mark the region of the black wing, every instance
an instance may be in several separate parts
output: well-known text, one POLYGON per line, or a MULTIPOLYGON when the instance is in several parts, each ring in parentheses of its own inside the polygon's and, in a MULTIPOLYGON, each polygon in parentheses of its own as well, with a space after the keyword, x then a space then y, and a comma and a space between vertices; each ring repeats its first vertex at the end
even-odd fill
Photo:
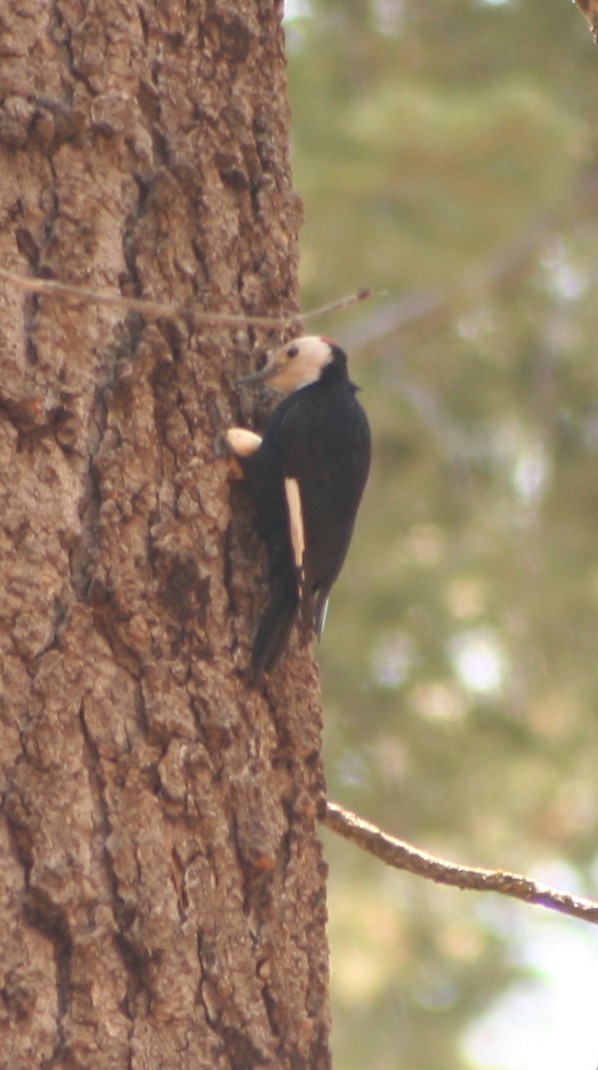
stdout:
POLYGON ((255 505, 258 529, 268 546, 270 561, 271 601, 260 624, 253 647, 253 670, 256 677, 273 668, 285 647, 298 607, 304 621, 320 635, 324 620, 329 592, 341 569, 349 547, 358 508, 369 471, 371 446, 368 420, 355 395, 355 388, 346 380, 333 386, 316 383, 297 391, 280 403, 272 416, 259 449, 243 465, 255 505))
POLYGON ((350 544, 356 515, 369 472, 371 445, 368 421, 351 385, 345 382, 337 387, 318 390, 316 385, 298 393, 304 395, 300 404, 290 409, 281 428, 284 481, 290 543, 296 571, 302 618, 321 632, 329 590, 340 572, 350 544))

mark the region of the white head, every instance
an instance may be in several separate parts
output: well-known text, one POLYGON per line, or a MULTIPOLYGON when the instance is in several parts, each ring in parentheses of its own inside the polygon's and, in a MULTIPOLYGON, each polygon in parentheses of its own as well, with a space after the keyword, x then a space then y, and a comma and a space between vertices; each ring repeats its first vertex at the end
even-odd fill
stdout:
POLYGON ((334 344, 319 336, 303 336, 288 342, 272 354, 261 371, 240 380, 242 383, 266 381, 276 389, 286 394, 318 381, 324 368, 334 360, 334 344))

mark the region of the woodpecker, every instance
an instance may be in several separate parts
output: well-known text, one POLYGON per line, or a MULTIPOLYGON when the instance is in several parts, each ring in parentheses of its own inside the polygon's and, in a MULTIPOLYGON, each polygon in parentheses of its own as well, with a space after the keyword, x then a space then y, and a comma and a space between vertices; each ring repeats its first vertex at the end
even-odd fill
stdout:
POLYGON ((239 381, 245 383, 265 382, 287 395, 274 410, 262 437, 238 426, 227 431, 227 442, 238 460, 256 510, 257 527, 269 550, 271 599, 253 642, 252 664, 254 679, 273 669, 284 649, 297 613, 306 627, 320 637, 324 624, 330 589, 338 576, 348 551, 356 516, 370 467, 371 439, 367 417, 356 397, 357 387, 349 380, 346 355, 342 349, 324 337, 302 336, 283 345, 271 357, 262 370, 239 381))

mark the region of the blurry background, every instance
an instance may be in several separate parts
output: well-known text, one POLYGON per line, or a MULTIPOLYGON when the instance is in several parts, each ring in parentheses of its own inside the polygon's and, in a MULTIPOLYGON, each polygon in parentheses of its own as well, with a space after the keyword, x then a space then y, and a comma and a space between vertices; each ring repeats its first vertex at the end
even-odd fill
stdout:
MULTIPOLYGON (((329 621, 320 649, 326 727, 325 758, 330 796, 403 839, 461 863, 511 869, 598 899, 598 300, 598 160, 596 150, 598 55, 580 11, 568 0, 288 0, 286 12, 296 185, 304 198, 307 219, 301 234, 303 309, 366 285, 387 295, 313 327, 345 344, 374 430, 375 462, 348 563, 332 597, 329 621)), ((395 872, 328 834, 336 1070, 590 1070, 598 1064, 598 929, 492 895, 453 891, 395 872)))

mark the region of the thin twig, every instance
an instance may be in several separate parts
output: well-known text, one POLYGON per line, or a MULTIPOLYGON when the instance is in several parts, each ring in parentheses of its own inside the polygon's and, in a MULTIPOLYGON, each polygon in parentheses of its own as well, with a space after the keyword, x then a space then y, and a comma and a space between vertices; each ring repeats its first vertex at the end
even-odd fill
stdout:
POLYGON ((461 866, 433 856, 389 835, 384 833, 378 828, 332 802, 327 802, 325 815, 320 820, 330 829, 392 866, 443 884, 451 885, 464 890, 491 891, 560 912, 598 925, 598 902, 574 896, 523 876, 499 870, 491 870, 461 866))
POLYGON ((53 280, 18 275, 0 267, 0 280, 25 291, 53 298, 67 298, 90 303, 108 305, 130 312, 136 312, 147 318, 174 319, 183 316, 191 317, 193 322, 230 325, 255 325, 267 327, 283 327, 291 325, 299 320, 306 322, 345 308, 370 296, 370 291, 364 289, 302 314, 298 313, 282 316, 255 316, 238 313, 203 311, 189 305, 179 305, 123 296, 119 294, 102 292, 53 280))

